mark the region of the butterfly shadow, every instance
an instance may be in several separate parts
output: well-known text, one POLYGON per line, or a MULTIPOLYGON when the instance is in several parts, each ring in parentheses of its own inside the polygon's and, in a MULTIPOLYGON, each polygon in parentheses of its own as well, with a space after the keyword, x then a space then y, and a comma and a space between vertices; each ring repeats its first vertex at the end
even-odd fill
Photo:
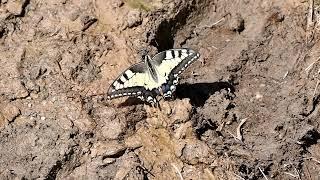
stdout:
MULTIPOLYGON (((190 84, 186 83, 177 85, 177 88, 175 93, 176 95, 175 97, 178 99, 189 98, 192 105, 196 106, 197 107, 202 107, 205 103, 208 98, 213 94, 223 89, 229 90, 232 94, 234 92, 234 88, 230 83, 226 82, 214 82, 212 83, 200 83, 190 84)), ((145 102, 138 99, 134 97, 128 97, 124 102, 119 105, 121 107, 126 106, 141 105, 145 103, 145 102)))
POLYGON ((143 105, 145 102, 135 97, 128 97, 125 101, 119 104, 119 107, 133 106, 138 105, 143 105))
POLYGON ((208 98, 213 94, 223 89, 225 89, 231 92, 232 94, 234 91, 234 86, 227 82, 215 82, 211 83, 204 83, 186 84, 188 83, 178 85, 176 91, 176 98, 181 99, 185 98, 189 98, 192 105, 193 105, 197 107, 202 107, 205 103, 208 98))

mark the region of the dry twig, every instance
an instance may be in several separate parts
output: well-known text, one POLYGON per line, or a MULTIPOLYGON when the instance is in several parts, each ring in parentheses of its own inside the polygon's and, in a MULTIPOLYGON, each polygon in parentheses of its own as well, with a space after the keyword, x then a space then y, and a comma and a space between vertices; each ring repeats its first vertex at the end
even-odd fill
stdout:
POLYGON ((287 76, 289 72, 288 70, 283 77, 284 80, 287 76))
POLYGON ((212 171, 207 168, 203 170, 206 172, 207 172, 207 173, 209 177, 209 179, 216 179, 212 172, 212 171))
POLYGON ((293 173, 285 172, 283 173, 291 176, 295 178, 297 178, 297 175, 291 174, 293 173))
POLYGON ((172 164, 172 166, 175 170, 179 176, 180 179, 183 180, 184 180, 184 179, 180 171, 176 165, 172 163, 171 166, 172 164))
POLYGON ((312 30, 314 22, 313 24, 313 13, 314 7, 313 9, 314 4, 314 0, 309 0, 309 10, 307 20, 306 38, 306 42, 308 43, 312 40, 313 32, 312 30))
POLYGON ((310 70, 311 70, 313 65, 317 63, 320 59, 320 56, 316 61, 312 62, 305 70, 307 74, 310 70))
POLYGON ((235 173, 233 173, 235 176, 241 180, 245 180, 245 178, 241 177, 241 176, 235 173))
POLYGON ((320 161, 318 160, 314 157, 307 157, 303 159, 307 160, 311 160, 319 164, 320 164, 320 161))
POLYGON ((294 168, 295 174, 290 173, 288 172, 284 172, 284 174, 286 174, 298 179, 301 180, 301 177, 299 172, 293 164, 294 163, 289 162, 291 163, 285 165, 285 166, 289 165, 294 168))
POLYGON ((301 180, 300 174, 294 165, 294 169, 296 173, 299 180, 301 180))
POLYGON ((258 167, 263 176, 266 180, 268 180, 267 176, 266 176, 260 167, 258 167))
POLYGON ((314 90, 313 97, 311 98, 314 98, 319 84, 320 82, 320 80, 317 80, 317 82, 316 86, 314 90))
POLYGON ((241 129, 242 125, 246 122, 247 118, 244 119, 243 118, 237 128, 237 137, 236 138, 242 142, 243 138, 241 131, 241 129))

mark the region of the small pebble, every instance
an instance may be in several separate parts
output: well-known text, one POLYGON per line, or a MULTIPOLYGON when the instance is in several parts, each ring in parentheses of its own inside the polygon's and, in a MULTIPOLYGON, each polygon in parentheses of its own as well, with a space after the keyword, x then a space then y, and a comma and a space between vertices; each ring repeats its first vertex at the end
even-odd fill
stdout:
POLYGON ((127 25, 129 28, 139 25, 142 21, 141 14, 141 12, 137 10, 132 10, 134 11, 130 11, 128 14, 127 25))

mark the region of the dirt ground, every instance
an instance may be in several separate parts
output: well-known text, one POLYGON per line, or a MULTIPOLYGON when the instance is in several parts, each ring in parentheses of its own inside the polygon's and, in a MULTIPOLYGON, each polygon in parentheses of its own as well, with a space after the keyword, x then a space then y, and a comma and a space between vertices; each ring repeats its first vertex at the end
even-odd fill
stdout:
POLYGON ((320 180, 320 86, 320 44, 319 40, 320 16, 320 1, 304 0, 173 0, 0 0, 0 179, 216 179, 299 179, 320 180), (150 107, 133 98, 120 98, 108 102, 105 95, 110 84, 125 68, 141 60, 141 52, 147 50, 150 55, 175 47, 187 47, 199 51, 202 57, 183 74, 174 101, 161 101, 162 110, 150 107))

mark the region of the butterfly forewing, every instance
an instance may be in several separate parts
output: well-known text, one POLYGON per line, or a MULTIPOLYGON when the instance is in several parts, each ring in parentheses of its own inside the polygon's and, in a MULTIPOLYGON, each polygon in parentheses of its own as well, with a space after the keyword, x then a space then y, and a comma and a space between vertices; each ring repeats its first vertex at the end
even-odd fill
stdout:
POLYGON ((180 74, 193 62, 200 57, 199 53, 195 52, 194 50, 188 49, 170 49, 157 54, 153 57, 154 64, 156 64, 159 75, 163 77, 166 77, 166 81, 173 77, 172 76, 176 77, 180 74))

